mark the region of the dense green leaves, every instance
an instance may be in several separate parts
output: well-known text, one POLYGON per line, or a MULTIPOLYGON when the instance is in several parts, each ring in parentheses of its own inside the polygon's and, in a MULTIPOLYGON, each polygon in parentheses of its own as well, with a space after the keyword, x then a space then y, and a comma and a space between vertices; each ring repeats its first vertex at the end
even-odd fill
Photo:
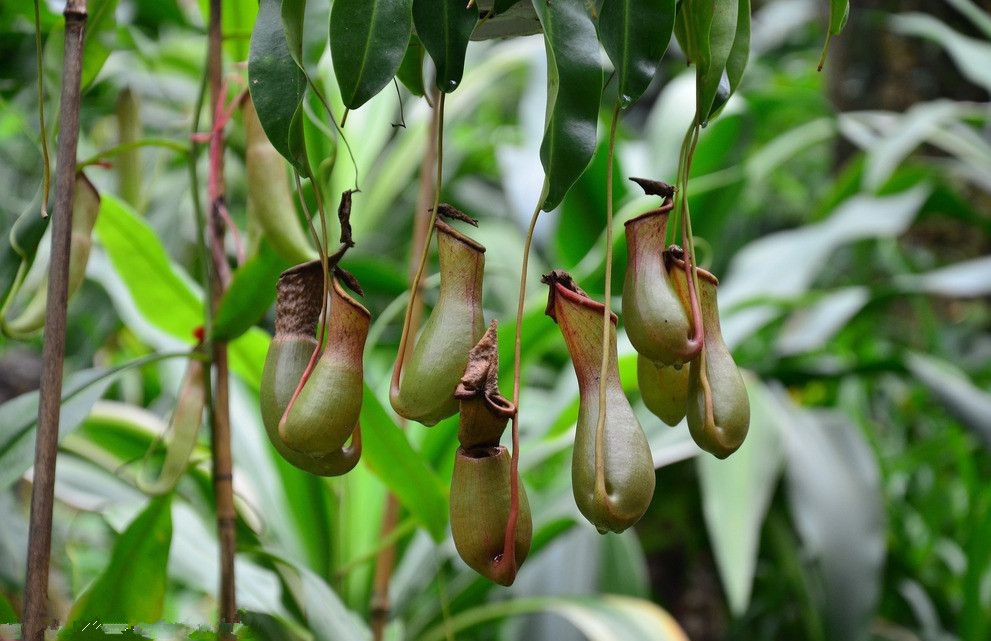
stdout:
POLYGON ((439 90, 448 93, 455 90, 461 82, 468 43, 478 19, 478 8, 475 3, 467 7, 463 0, 412 0, 412 16, 417 35, 434 62, 436 73, 436 85, 439 90))
POLYGON ((283 26, 279 0, 262 0, 252 34, 249 59, 249 88, 252 100, 262 126, 273 146, 304 175, 309 175, 306 160, 298 141, 294 141, 293 120, 301 111, 301 104, 306 87, 306 79, 304 73, 293 57, 301 55, 301 36, 294 43, 296 51, 291 50, 287 41, 288 30, 283 26))
POLYGON ((640 98, 649 85, 668 46, 674 25, 677 5, 676 0, 610 0, 603 5, 598 22, 599 38, 616 71, 619 96, 623 108, 627 107, 640 98))
MULTIPOLYGON (((136 308, 151 325, 189 344, 195 343, 194 332, 203 323, 203 306, 198 294, 190 286, 188 277, 172 264, 155 232, 123 202, 110 195, 103 194, 95 233, 131 297, 136 308)), ((258 388, 268 342, 268 335, 262 329, 252 329, 230 344, 231 368, 254 388, 258 388)))
POLYGON ((109 563, 103 572, 75 602, 68 618, 70 623, 76 621, 131 624, 157 622, 162 618, 167 584, 167 568, 172 536, 171 494, 152 499, 145 508, 118 537, 111 552, 109 563))
POLYGON ((412 30, 411 0, 335 0, 332 7, 330 22, 330 46, 335 74, 339 85, 344 105, 350 109, 356 109, 373 97, 392 80, 399 68, 407 48, 412 30))
POLYGON ((541 161, 545 172, 545 184, 542 207, 546 212, 556 208, 574 183, 587 167, 595 150, 597 140, 596 133, 599 103, 602 89, 602 73, 599 61, 599 47, 594 26, 582 2, 558 2, 548 3, 544 0, 533 0, 533 5, 543 26, 547 64, 547 104, 545 130, 540 150, 541 161))

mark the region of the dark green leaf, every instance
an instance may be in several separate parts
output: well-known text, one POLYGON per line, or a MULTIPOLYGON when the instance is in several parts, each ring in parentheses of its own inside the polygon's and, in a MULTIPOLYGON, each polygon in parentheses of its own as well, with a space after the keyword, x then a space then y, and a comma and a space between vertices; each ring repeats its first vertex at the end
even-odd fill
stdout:
POLYGON ((219 305, 213 327, 214 338, 226 341, 238 337, 259 321, 272 303, 275 297, 275 286, 279 275, 291 265, 264 243, 257 255, 235 271, 230 286, 224 294, 219 305))
POLYGON ((831 35, 838 35, 844 27, 849 17, 850 4, 849 0, 830 0, 829 31, 831 35))
POLYGON ((363 450, 362 457, 365 463, 390 489, 409 512, 428 530, 435 540, 439 541, 443 538, 448 518, 448 503, 442 483, 435 473, 412 447, 404 434, 387 413, 371 389, 366 384, 360 418, 363 450))
POLYGON ((306 87, 305 75, 294 59, 286 39, 286 33, 281 16, 279 0, 262 0, 252 34, 249 61, 249 90, 260 122, 273 146, 303 174, 308 175, 305 162, 293 154, 290 138, 292 121, 299 110, 306 87))
MULTIPOLYGON (((39 395, 36 390, 14 398, 0 405, 0 490, 10 487, 32 465, 37 422, 39 395)), ((104 370, 89 369, 74 373, 64 380, 59 425, 60 439, 77 429, 89 413, 94 403, 101 398, 119 374, 112 374, 98 380, 100 376, 107 374, 104 370)))
POLYGON ((454 91, 460 83, 463 73, 466 52, 468 43, 478 19, 478 8, 476 3, 467 8, 464 0, 413 0, 412 9, 413 22, 420 40, 433 60, 436 68, 435 82, 438 89, 446 93, 454 91))
POLYGON ((522 0, 494 0, 492 11, 493 14, 498 14, 502 13, 506 11, 514 5, 519 3, 522 0))
POLYGON ((697 0, 691 4, 693 14, 689 22, 693 29, 691 36, 698 43, 697 72, 697 120, 699 124, 705 124, 711 114, 736 36, 740 3, 723 0, 697 0))
POLYGON ((649 85, 666 50, 672 34, 677 6, 675 0, 609 0, 603 6, 598 22, 599 38, 616 71, 619 96, 622 106, 626 108, 640 98, 649 85))
POLYGON ((413 33, 397 74, 398 79, 413 95, 422 96, 426 93, 423 80, 423 70, 424 48, 418 37, 413 33))
POLYGON ((109 623, 133 624, 157 622, 162 618, 167 584, 167 568, 172 536, 171 495, 165 495, 151 500, 146 507, 117 538, 110 555, 110 561, 103 573, 89 586, 73 605, 68 621, 99 621, 109 623))
POLYGON ((545 172, 545 190, 542 208, 547 212, 558 206, 566 193, 588 166, 597 144, 596 130, 602 85, 602 73, 599 63, 599 46, 594 27, 583 3, 570 1, 548 3, 544 0, 532 0, 544 31, 548 79, 546 120, 544 138, 541 145, 540 156, 545 172))
POLYGON ((281 13, 288 51, 300 68, 304 68, 302 56, 303 50, 304 21, 306 10, 306 0, 282 0, 281 13))
POLYGON ((407 48, 412 30, 411 0, 335 0, 332 7, 330 22, 330 45, 335 73, 340 87, 343 103, 350 109, 356 109, 373 97, 392 80, 399 68, 407 48))
POLYGON ((739 0, 738 14, 735 37, 726 65, 726 73, 728 78, 730 95, 736 91, 744 74, 749 57, 750 49, 751 23, 751 0, 739 0))

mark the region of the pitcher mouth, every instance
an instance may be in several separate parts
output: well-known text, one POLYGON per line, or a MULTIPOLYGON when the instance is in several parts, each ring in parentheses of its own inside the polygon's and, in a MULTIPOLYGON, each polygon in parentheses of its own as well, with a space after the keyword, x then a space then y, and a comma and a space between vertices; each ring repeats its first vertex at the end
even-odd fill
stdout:
POLYGON ((347 303, 357 311, 369 319, 371 318, 370 312, 348 292, 342 287, 338 279, 336 277, 331 279, 334 293, 347 303))
MULTIPOLYGON (((585 308, 601 313, 605 310, 605 305, 589 297, 578 285, 570 274, 562 270, 554 270, 542 276, 541 281, 550 286, 548 301, 545 313, 558 323, 555 307, 555 297, 561 295, 567 300, 585 308)), ((610 312, 611 321, 614 325, 618 325, 618 317, 614 312, 610 312)))
POLYGON ((463 234, 438 218, 435 222, 435 227, 438 232, 446 235, 454 240, 458 241, 479 253, 484 254, 486 249, 483 245, 463 234))
POLYGON ((493 446, 478 446, 469 448, 459 447, 458 454, 466 458, 477 460, 495 458, 501 455, 503 451, 509 452, 503 445, 495 445, 493 446))
POLYGON ((659 208, 653 209, 638 215, 625 222, 624 225, 628 229, 637 224, 656 217, 667 217, 673 209, 674 205, 673 201, 666 200, 659 208))
MULTIPOLYGON (((671 245, 664 253, 665 262, 669 265, 669 269, 674 268, 680 270, 685 270, 684 251, 679 245, 671 245)), ((696 267, 698 275, 700 278, 717 287, 719 283, 718 278, 712 273, 701 267, 696 267)))

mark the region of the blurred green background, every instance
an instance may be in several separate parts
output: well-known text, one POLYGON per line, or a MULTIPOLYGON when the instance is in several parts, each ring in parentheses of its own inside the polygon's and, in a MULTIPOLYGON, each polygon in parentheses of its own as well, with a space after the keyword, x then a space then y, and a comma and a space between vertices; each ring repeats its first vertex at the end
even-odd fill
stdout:
MULTIPOLYGON (((654 451, 658 489, 644 520, 622 535, 599 536, 577 513, 570 487, 571 441, 577 409, 577 383, 557 327, 543 313, 546 291, 538 276, 552 268, 570 270, 592 297, 603 297, 606 145, 557 211, 543 215, 537 228, 524 327, 521 409, 522 470, 534 515, 535 545, 513 588, 502 590, 479 578, 458 559, 444 521, 456 439, 456 418, 428 429, 412 424, 404 441, 389 411, 364 430, 388 432, 349 476, 327 480, 304 474, 282 462, 263 434, 256 393, 273 313, 232 344, 235 488, 238 506, 238 604, 243 613, 242 639, 369 639, 370 596, 386 492, 396 490, 402 502, 388 639, 683 639, 669 615, 692 641, 991 639, 991 106, 991 4, 966 0, 857 0, 821 74, 816 72, 828 3, 811 0, 754 0, 753 53, 739 93, 701 135, 689 190, 700 262, 719 277, 723 332, 747 378, 752 408, 751 433, 739 452, 723 462, 699 451, 683 426, 669 429, 646 411, 635 388, 635 351, 620 331, 621 376, 654 451)), ((181 358, 124 369, 66 402, 58 467, 51 598, 62 621, 93 580, 110 581, 157 604, 164 623, 141 628, 151 638, 187 638, 216 617, 216 542, 206 433, 173 497, 151 500, 136 488, 136 477, 156 461, 183 369, 181 358), (153 536, 128 537, 126 528, 139 513, 153 520, 153 536)), ((85 168, 105 199, 84 286, 69 306, 67 389, 140 356, 186 348, 201 314, 195 227, 186 157, 159 143, 139 150, 140 192, 121 194, 118 156, 85 168)), ((540 189, 546 71, 540 36, 471 43, 463 85, 447 99, 444 199, 481 220, 475 236, 486 248, 486 317, 501 320, 505 371, 526 223, 540 189)), ((422 98, 388 88, 348 117, 346 128, 362 180, 352 219, 357 246, 344 263, 362 282, 374 321, 366 359, 367 402, 387 408, 387 384, 401 326, 414 212, 431 111, 422 98)), ((138 99, 143 138, 186 146, 206 50, 203 2, 92 1, 88 51, 96 67, 83 101, 79 159, 90 159, 117 144, 116 102, 126 88, 138 99)), ((0 588, 0 623, 14 624, 21 607, 36 402, 41 342, 3 339, 0 348, 0 588)), ((680 140, 693 115, 693 75, 674 43, 647 95, 622 118, 617 146, 615 295, 626 267, 622 222, 656 205, 624 178, 642 176, 674 181, 680 140)), ((0 210, 7 230, 24 210, 35 212, 41 175, 32 4, 14 2, 0 8, 0 210)), ((318 101, 306 103, 311 157, 338 156, 322 187, 333 195, 352 185, 353 170, 343 146, 332 142, 318 101)), ((255 0, 224 0, 226 51, 229 71, 243 79, 255 0)), ((239 114, 228 129, 227 202, 243 234, 247 230, 243 123, 239 114)), ((55 120, 62 30, 59 8, 43 4, 49 125, 55 120)), ((331 60, 312 60, 313 74, 340 114, 331 60)))

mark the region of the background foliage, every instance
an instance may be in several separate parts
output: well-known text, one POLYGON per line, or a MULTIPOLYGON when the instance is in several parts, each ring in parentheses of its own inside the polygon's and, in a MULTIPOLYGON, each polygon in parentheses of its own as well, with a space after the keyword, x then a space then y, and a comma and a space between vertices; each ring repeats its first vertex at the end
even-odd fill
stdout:
MULTIPOLYGON (((446 529, 448 484, 456 445, 454 421, 401 433, 383 401, 400 327, 417 178, 432 112, 404 88, 379 93, 350 114, 346 127, 362 182, 352 220, 358 245, 345 264, 363 283, 375 321, 367 352, 363 464, 345 478, 326 480, 303 474, 282 461, 266 440, 258 412, 257 391, 272 312, 231 344, 235 477, 238 511, 238 598, 249 639, 364 639, 385 491, 395 491, 403 504, 390 636, 399 639, 541 639, 595 638, 644 639, 714 639, 986 639, 991 632, 991 394, 991 263, 990 14, 968 1, 856 3, 845 34, 834 39, 824 74, 815 72, 826 23, 826 4, 804 0, 755 0, 751 62, 737 94, 701 135, 689 192, 701 259, 718 276, 725 335, 747 376, 753 413, 750 437, 738 453, 722 463, 698 451, 683 426, 668 430, 636 400, 635 353, 620 332, 620 371, 652 444, 658 478, 654 504, 634 532, 600 537, 577 513, 570 491, 570 442, 577 410, 577 384, 557 329, 543 313, 542 271, 568 268, 592 296, 602 296, 606 158, 603 143, 575 187, 538 226, 524 327, 521 466, 534 514, 535 548, 512 590, 495 589, 459 561, 446 529)), ((183 368, 179 359, 155 360, 93 380, 115 365, 188 346, 202 318, 202 293, 190 275, 199 273, 185 149, 203 69, 205 3, 91 0, 79 158, 104 197, 85 285, 70 306, 69 357, 60 454, 52 593, 63 621, 93 617, 206 624, 213 620, 216 548, 206 442, 171 498, 150 498, 137 489, 137 477, 163 455, 160 442, 183 368), (138 98, 146 146, 139 151, 140 190, 126 194, 116 180, 122 158, 98 156, 117 143, 116 102, 125 88, 138 98)), ((485 303, 488 317, 510 319, 515 305, 525 222, 540 192, 546 62, 538 37, 471 44, 461 85, 448 97, 444 199, 482 219, 476 237, 488 247, 485 303)), ((5 341, 2 346, 0 431, 0 622, 14 623, 20 607, 40 341, 5 341)), ((0 11, 0 181, 6 188, 0 207, 9 230, 22 212, 35 216, 40 172, 31 6, 21 2, 0 11)), ((694 114, 694 83, 674 42, 657 77, 620 125, 617 174, 674 179, 681 136, 694 114)), ((355 176, 346 150, 326 128, 319 103, 309 97, 301 104, 311 159, 338 158, 318 175, 330 195, 350 187, 355 176)), ((314 57, 326 32, 305 36, 299 56, 336 111, 360 99, 360 78, 342 102, 330 56, 314 57)), ((255 0, 224 0, 228 62, 246 61, 257 10, 255 0)), ((229 129, 228 202, 235 220, 246 229, 241 116, 229 129)), ((43 2, 49 114, 58 100, 61 17, 43 2)), ((617 226, 652 203, 617 183, 617 226)), ((245 273, 249 289, 270 292, 280 265, 245 273)), ((181 626, 144 627, 150 637, 184 638, 181 626)), ((618 232, 614 292, 619 292, 626 257, 618 232)), ((15 247, 6 242, 0 266, 7 275, 15 247)), ((502 369, 512 366, 504 332, 502 369)))

